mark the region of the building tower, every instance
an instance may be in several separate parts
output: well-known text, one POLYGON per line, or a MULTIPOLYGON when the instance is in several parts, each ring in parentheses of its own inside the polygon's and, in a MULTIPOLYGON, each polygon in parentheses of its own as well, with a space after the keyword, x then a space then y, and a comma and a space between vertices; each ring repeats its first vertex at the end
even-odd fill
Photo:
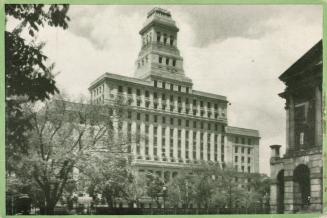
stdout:
POLYGON ((285 83, 286 87, 285 91, 279 95, 286 100, 286 131, 287 139, 286 152, 284 156, 280 157, 279 151, 280 145, 274 145, 270 146, 273 154, 270 161, 271 167, 271 177, 274 182, 271 186, 271 206, 272 212, 285 213, 293 213, 304 211, 319 212, 322 208, 322 109, 322 41, 320 41, 283 73, 279 79, 285 83))
POLYGON ((177 80, 186 84, 191 88, 192 84, 192 80, 185 76, 183 68, 183 60, 177 47, 177 35, 179 30, 171 16, 169 11, 159 8, 154 8, 147 14, 147 18, 142 28, 139 32, 142 40, 142 46, 136 62, 136 66, 135 77, 138 78, 148 80, 153 80, 158 78, 172 80, 177 80))

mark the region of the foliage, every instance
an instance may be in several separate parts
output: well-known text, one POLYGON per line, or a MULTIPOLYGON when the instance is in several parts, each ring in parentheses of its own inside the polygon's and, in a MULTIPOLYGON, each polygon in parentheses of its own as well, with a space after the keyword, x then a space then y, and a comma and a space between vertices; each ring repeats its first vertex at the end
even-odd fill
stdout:
POLYGON ((42 53, 43 43, 36 42, 35 34, 43 27, 46 25, 63 28, 64 29, 68 28, 69 17, 67 15, 68 9, 68 5, 50 5, 50 6, 30 4, 6 4, 5 7, 6 20, 13 19, 19 21, 19 25, 11 31, 5 30, 5 69, 6 99, 6 153, 8 158, 6 158, 7 170, 12 170, 11 161, 17 161, 20 157, 19 152, 25 153, 28 151, 26 134, 27 130, 32 128, 30 117, 25 115, 23 110, 22 105, 29 102, 43 101, 47 99, 52 95, 58 92, 52 72, 54 64, 47 65, 47 56, 42 53), (21 36, 26 31, 28 31, 28 35, 33 39, 29 42, 21 36))
POLYGON ((269 180, 267 176, 259 174, 246 174, 237 172, 234 168, 228 165, 223 168, 215 164, 203 163, 188 172, 182 172, 168 184, 168 198, 170 206, 177 207, 177 206, 187 208, 193 205, 200 208, 232 208, 239 207, 248 208, 264 204, 267 200, 267 196, 269 196, 269 180))

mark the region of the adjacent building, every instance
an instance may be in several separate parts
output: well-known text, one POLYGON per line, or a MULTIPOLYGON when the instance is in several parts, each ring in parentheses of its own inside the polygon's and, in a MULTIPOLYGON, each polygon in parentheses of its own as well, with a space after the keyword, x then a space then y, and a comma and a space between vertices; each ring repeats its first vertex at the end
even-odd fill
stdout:
POLYGON ((271 208, 272 212, 284 213, 311 212, 318 212, 322 210, 322 169, 323 165, 322 154, 322 135, 323 131, 322 124, 322 71, 323 67, 322 58, 322 41, 320 41, 284 72, 279 78, 286 86, 285 91, 278 95, 286 100, 286 127, 287 139, 286 152, 284 156, 280 158, 280 145, 271 145, 272 150, 271 165, 271 176, 273 183, 271 186, 271 208))
POLYGON ((93 82, 89 88, 92 102, 96 104, 111 104, 118 98, 123 98, 128 106, 125 112, 125 120, 120 128, 128 135, 144 135, 138 141, 133 142, 131 150, 133 157, 133 166, 137 172, 145 172, 156 173, 167 181, 177 175, 180 171, 203 162, 209 161, 219 163, 223 168, 226 163, 233 164, 238 171, 252 173, 259 172, 259 132, 254 130, 228 126, 227 112, 228 102, 227 98, 221 95, 194 90, 192 80, 186 76, 183 67, 183 59, 177 46, 178 28, 169 11, 154 7, 147 15, 147 19, 139 33, 142 41, 142 46, 135 64, 135 77, 130 77, 109 73, 105 73, 93 82))

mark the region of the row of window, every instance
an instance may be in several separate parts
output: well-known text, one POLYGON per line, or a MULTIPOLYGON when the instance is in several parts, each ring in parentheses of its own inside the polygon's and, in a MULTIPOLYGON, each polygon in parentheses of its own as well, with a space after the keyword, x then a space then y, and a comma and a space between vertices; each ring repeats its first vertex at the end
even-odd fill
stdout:
MULTIPOLYGON (((235 139, 235 143, 238 144, 246 144, 250 145, 254 144, 254 143, 253 139, 249 138, 241 137, 237 137, 236 135, 235 139)), ((236 146, 235 149, 237 149, 236 147, 238 146, 236 146)))
MULTIPOLYGON (((174 129, 168 127, 167 130, 169 129, 169 140, 166 141, 166 128, 164 127, 160 129, 162 133, 161 142, 162 145, 168 145, 169 155, 167 154, 166 150, 166 146, 162 146, 161 154, 163 158, 170 157, 171 160, 174 160, 174 129)), ((145 125, 145 137, 144 139, 145 155, 148 156, 150 155, 149 150, 150 145, 149 143, 151 136, 153 140, 153 154, 158 161, 158 154, 158 137, 157 135, 158 131, 158 127, 154 127, 152 137, 149 131, 149 125, 145 125)), ((197 159, 197 152, 196 145, 197 141, 196 136, 197 132, 193 132, 193 152, 191 153, 189 149, 190 145, 189 140, 190 132, 186 130, 185 133, 185 159, 189 159, 190 155, 192 155, 193 159, 197 159)), ((182 158, 182 131, 178 128, 177 135, 177 157, 180 161, 182 158)), ((213 161, 218 162, 218 135, 214 135, 214 157, 213 161)), ((203 151, 204 153, 204 135, 201 131, 200 136, 200 160, 204 160, 203 151)), ((211 135, 207 133, 207 160, 211 160, 211 135)), ((224 162, 224 135, 221 138, 221 158, 224 162)), ((136 149, 136 153, 140 156, 140 136, 137 142, 136 149)), ((141 134, 140 128, 140 124, 137 124, 136 132, 137 136, 141 134)), ((131 124, 128 124, 129 128, 128 129, 128 135, 131 130, 131 124)))
MULTIPOLYGON (((218 110, 218 103, 206 102, 202 100, 194 99, 190 99, 186 97, 185 99, 185 104, 188 105, 192 104, 194 106, 200 105, 201 108, 206 107, 209 111, 212 107, 216 110, 218 110)), ((157 100, 160 94, 162 100, 167 100, 169 96, 169 98, 170 102, 173 102, 175 100, 176 96, 174 95, 167 95, 164 93, 160 93, 154 92, 152 93, 154 101, 158 101, 157 100)), ((131 95, 132 93, 133 95, 133 90, 131 87, 127 87, 127 94, 131 95)), ((150 91, 146 90, 144 92, 146 98, 149 98, 150 96, 150 91)), ((141 89, 136 89, 136 96, 141 96, 141 89)), ((118 91, 119 93, 123 93, 123 86, 118 86, 118 91)), ((182 96, 177 96, 177 101, 178 103, 182 103, 182 96)), ((154 83, 154 87, 157 87, 157 82, 155 79, 154 83)), ((181 91, 181 86, 178 86, 178 91, 181 91)), ((165 87, 165 83, 163 83, 162 85, 164 89, 165 87)), ((171 86, 171 89, 173 89, 173 86, 171 86)))
POLYGON ((171 46, 174 46, 174 40, 175 40, 173 35, 169 35, 165 33, 157 32, 156 34, 157 36, 156 41, 159 43, 163 43, 164 45, 168 45, 167 44, 171 46))
MULTIPOLYGON (((156 123, 166 124, 182 126, 195 128, 199 128, 201 129, 219 131, 219 127, 220 125, 216 123, 212 123, 200 121, 195 121, 197 120, 192 121, 178 118, 171 117, 168 119, 167 117, 163 116, 154 115, 148 114, 136 113, 136 120, 140 121, 143 120, 146 122, 150 122, 150 116, 151 118, 151 122, 156 123), (140 117, 143 116, 143 119, 140 117)), ((132 111, 127 111, 127 118, 133 120, 133 115, 132 111)), ((224 128, 225 127, 221 126, 221 131, 224 132, 224 128)))
MULTIPOLYGON (((234 162, 236 163, 240 162, 239 161, 238 157, 240 156, 235 156, 234 158, 234 162)), ((243 156, 241 156, 241 163, 245 163, 245 157, 243 156)), ((249 156, 247 159, 247 163, 250 164, 251 163, 251 159, 249 156)))
MULTIPOLYGON (((175 39, 173 35, 169 35, 165 33, 157 32, 156 35, 156 42, 161 44, 167 45, 174 46, 174 41, 175 39)), ((152 41, 152 32, 148 32, 148 33, 142 36, 142 46, 145 46, 151 43, 152 41)))
MULTIPOLYGON (((251 148, 249 148, 241 147, 241 153, 244 154, 246 149, 247 149, 247 153, 250 154, 251 154, 251 148)), ((238 153, 239 149, 238 145, 237 147, 236 145, 235 147, 234 150, 235 148, 235 153, 238 153)))
MULTIPOLYGON (((245 171, 245 166, 241 166, 241 167, 240 169, 238 165, 234 165, 235 170, 239 171, 239 170, 244 173, 245 171)), ((249 165, 247 168, 247 172, 250 173, 251 172, 251 168, 249 165)))
POLYGON ((91 93, 92 97, 96 96, 102 93, 104 93, 104 84, 101 85, 97 87, 98 88, 93 89, 91 93))
POLYGON ((161 64, 166 64, 167 66, 171 66, 175 67, 176 65, 176 59, 171 58, 162 56, 158 56, 158 63, 161 64))
POLYGON ((172 83, 167 83, 164 81, 160 81, 154 80, 153 83, 154 81, 154 86, 155 88, 170 89, 171 91, 175 91, 175 90, 179 92, 183 92, 190 93, 190 89, 189 87, 185 87, 180 85, 175 85, 172 83), (177 89, 174 89, 175 88, 177 89))

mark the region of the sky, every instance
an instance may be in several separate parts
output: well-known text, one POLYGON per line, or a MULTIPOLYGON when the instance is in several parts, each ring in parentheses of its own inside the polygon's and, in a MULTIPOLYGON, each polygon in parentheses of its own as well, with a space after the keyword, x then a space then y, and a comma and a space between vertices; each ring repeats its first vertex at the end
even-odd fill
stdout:
MULTIPOLYGON (((184 73, 193 80, 194 89, 226 96, 231 104, 228 109, 228 125, 260 130, 261 139, 260 144, 260 172, 269 174, 270 144, 281 144, 284 152, 286 139, 285 101, 277 95, 284 90, 285 86, 278 78, 286 69, 322 38, 322 7, 317 5, 298 5, 294 6, 286 5, 242 5, 192 6, 158 5, 163 8, 169 10, 179 29, 177 45, 184 60, 184 73)), ((138 33, 145 21, 147 12, 157 5, 137 6, 89 6, 74 5, 70 7, 68 15, 71 19, 68 30, 48 27, 43 28, 38 35, 38 40, 46 42, 44 52, 55 65, 56 78, 57 86, 66 93, 74 98, 83 95, 89 95, 88 90, 89 84, 103 73, 108 72, 129 76, 134 76, 135 62, 141 46, 141 39, 138 33)))

